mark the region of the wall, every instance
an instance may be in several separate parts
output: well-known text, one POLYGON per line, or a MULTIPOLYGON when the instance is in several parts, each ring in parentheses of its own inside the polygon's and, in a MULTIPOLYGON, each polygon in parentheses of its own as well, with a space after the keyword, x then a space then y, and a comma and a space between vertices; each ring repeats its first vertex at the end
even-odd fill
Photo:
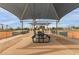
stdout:
POLYGON ((68 33, 68 37, 71 38, 79 39, 79 31, 69 31, 68 33))
POLYGON ((12 32, 0 32, 0 39, 7 38, 7 37, 11 37, 12 36, 12 32))

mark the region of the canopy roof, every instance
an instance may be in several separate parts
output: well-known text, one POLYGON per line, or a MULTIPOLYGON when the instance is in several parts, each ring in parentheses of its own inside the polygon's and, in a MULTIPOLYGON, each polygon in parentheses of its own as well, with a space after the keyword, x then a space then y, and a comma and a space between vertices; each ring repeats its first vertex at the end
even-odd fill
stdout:
POLYGON ((77 3, 0 3, 0 7, 1 7, 12 13, 21 19, 21 20, 26 19, 54 19, 58 20, 69 12, 78 7, 79 7, 79 4, 77 3))
MULTIPOLYGON (((52 23, 35 23, 35 25, 42 25, 43 26, 44 25, 48 25, 52 23)), ((34 23, 30 23, 28 24, 34 25, 34 23)))

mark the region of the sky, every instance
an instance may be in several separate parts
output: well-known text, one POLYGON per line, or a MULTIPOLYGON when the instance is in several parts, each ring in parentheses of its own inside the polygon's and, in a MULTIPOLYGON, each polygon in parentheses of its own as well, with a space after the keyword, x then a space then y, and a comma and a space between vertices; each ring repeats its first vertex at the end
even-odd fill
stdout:
POLYGON ((63 27, 70 26, 79 26, 79 8, 76 8, 76 9, 70 12, 64 16, 60 19, 59 25, 63 27))
MULTIPOLYGON (((5 25, 9 25, 9 27, 16 28, 21 26, 20 19, 16 16, 8 11, 0 7, 0 24, 4 24, 4 26, 5 28, 5 25)), ((76 9, 70 12, 61 18, 58 26, 62 27, 73 26, 79 26, 79 8, 76 8, 76 9)), ((30 24, 27 24, 30 22, 24 22, 24 27, 30 27, 30 24)), ((51 24, 50 23, 49 27, 55 26, 55 22, 51 24)), ((38 18, 37 20, 39 20, 38 18)), ((47 18, 46 20, 48 20, 47 18)), ((28 20, 29 20, 29 19, 28 18, 28 20)), ((42 19, 41 18, 41 20, 42 20, 42 19)), ((50 20, 50 22, 51 22, 51 21, 50 20)))
POLYGON ((14 15, 6 10, 0 7, 0 24, 4 24, 4 26, 5 28, 5 25, 9 25, 9 27, 14 27, 15 29, 18 25, 19 26, 20 23, 19 18, 14 15))

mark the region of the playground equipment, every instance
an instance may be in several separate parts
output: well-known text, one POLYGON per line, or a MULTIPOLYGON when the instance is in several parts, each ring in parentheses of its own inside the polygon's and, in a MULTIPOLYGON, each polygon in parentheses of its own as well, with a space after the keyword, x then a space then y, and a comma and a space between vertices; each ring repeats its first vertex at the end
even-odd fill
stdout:
POLYGON ((46 43, 50 42, 50 36, 46 34, 42 33, 44 32, 39 31, 38 33, 32 36, 33 42, 36 43, 46 43))
MULTIPOLYGON (((32 36, 33 43, 46 43, 50 42, 50 36, 44 33, 44 27, 41 27, 37 33, 32 36)), ((36 30, 35 29, 35 31, 36 31, 36 30)))

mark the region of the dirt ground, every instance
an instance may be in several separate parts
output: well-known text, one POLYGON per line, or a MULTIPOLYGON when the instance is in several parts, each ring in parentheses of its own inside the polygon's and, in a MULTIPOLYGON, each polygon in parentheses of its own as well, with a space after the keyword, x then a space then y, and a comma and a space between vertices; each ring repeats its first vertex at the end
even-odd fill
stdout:
POLYGON ((8 39, 9 38, 0 41, 0 51, 1 49, 0 54, 3 55, 66 55, 73 54, 71 55, 79 54, 79 40, 71 39, 71 40, 57 35, 53 34, 49 34, 51 38, 51 42, 49 43, 34 43, 32 42, 32 38, 31 38, 33 34, 31 31, 30 33, 22 35, 17 35, 19 36, 12 37, 8 39), (7 43, 6 41, 7 39, 7 43))

